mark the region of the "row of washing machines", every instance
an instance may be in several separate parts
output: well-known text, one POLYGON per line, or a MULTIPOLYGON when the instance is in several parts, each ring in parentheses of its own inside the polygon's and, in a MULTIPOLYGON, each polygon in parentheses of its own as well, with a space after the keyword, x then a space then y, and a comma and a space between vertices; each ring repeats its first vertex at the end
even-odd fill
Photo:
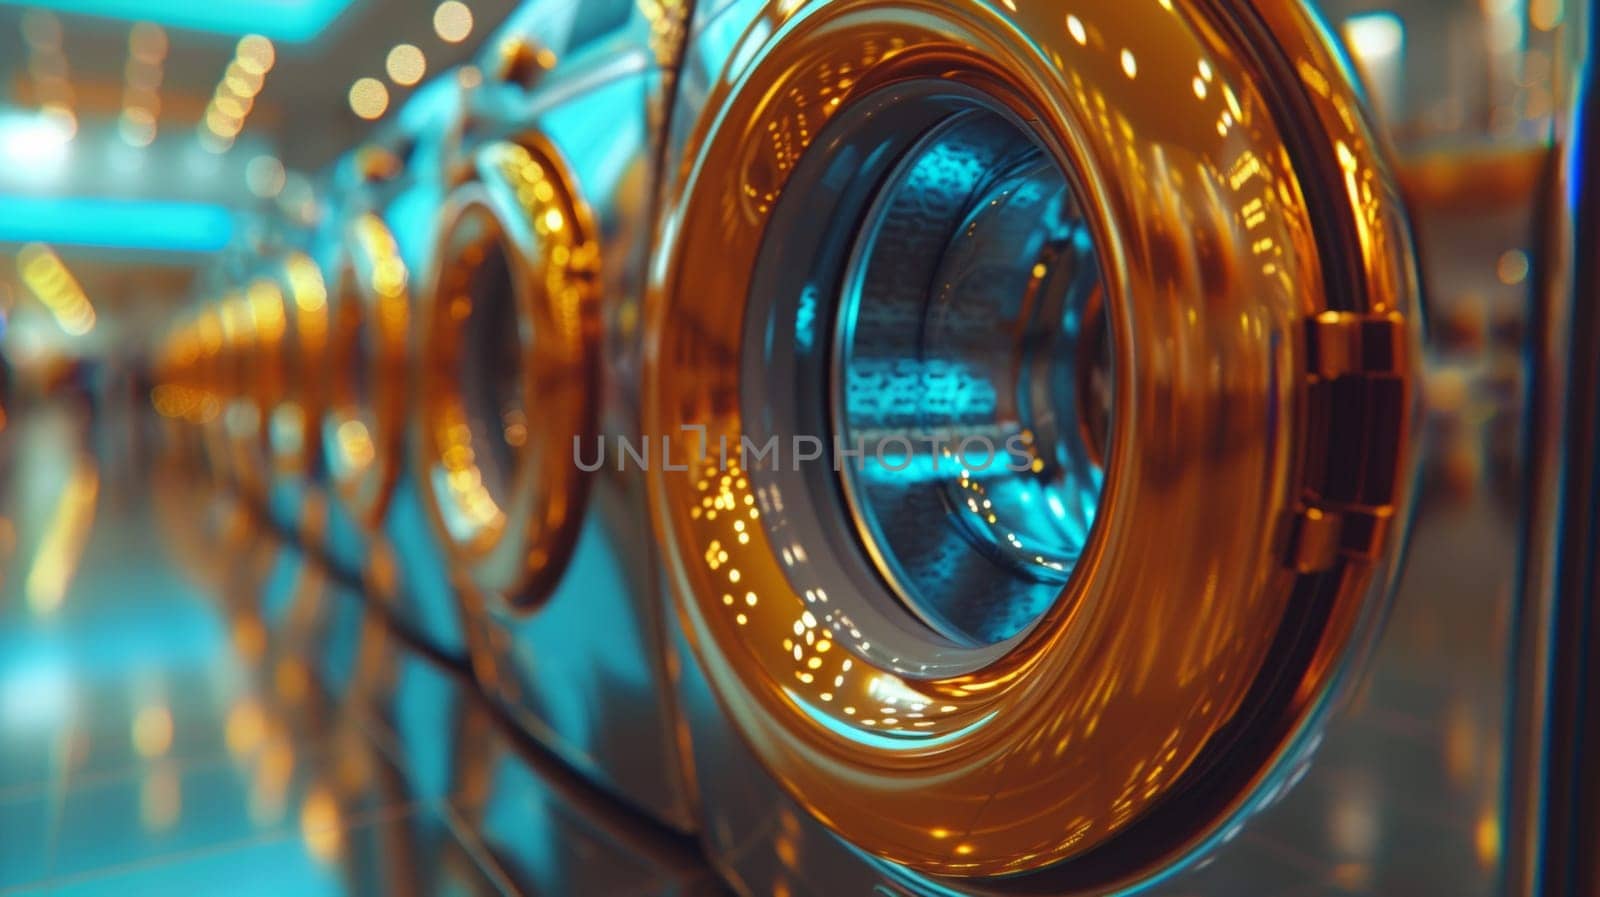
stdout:
POLYGON ((1337 862, 1295 865, 1248 823, 1293 790, 1371 656, 1396 578, 1420 453, 1422 350, 1418 278, 1402 201, 1338 51, 1302 5, 1160 0, 1072 4, 971 0, 529 0, 465 67, 439 76, 329 172, 319 220, 229 257, 155 352, 156 407, 180 421, 194 460, 330 568, 355 581, 426 651, 466 666, 490 701, 572 770, 665 828, 695 835, 729 885, 758 894, 1280 893, 1315 882, 1337 862))

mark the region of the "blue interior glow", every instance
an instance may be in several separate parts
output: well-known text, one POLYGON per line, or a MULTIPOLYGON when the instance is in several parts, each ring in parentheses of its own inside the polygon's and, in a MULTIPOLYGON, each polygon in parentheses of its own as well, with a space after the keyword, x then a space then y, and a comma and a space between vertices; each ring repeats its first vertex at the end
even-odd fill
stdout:
POLYGON ((17 0, 0 0, 0 4, 50 9, 58 12, 132 21, 147 21, 174 28, 235 36, 254 33, 285 43, 306 43, 317 37, 352 4, 352 0, 193 0, 44 0, 40 2, 17 0))
POLYGON ((202 253, 218 251, 230 243, 234 230, 234 217, 223 205, 187 202, 78 197, 38 197, 9 195, 0 197, 0 243, 40 242, 57 245, 132 250, 202 253))

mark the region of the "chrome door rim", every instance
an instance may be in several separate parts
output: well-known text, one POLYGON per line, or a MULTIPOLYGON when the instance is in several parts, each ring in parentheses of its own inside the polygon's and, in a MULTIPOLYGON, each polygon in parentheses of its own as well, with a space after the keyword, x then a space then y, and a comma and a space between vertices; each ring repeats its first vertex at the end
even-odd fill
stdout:
POLYGON ((702 457, 687 476, 658 468, 650 484, 679 605, 701 663, 730 716, 780 783, 818 818, 862 848, 925 873, 985 877, 1051 868, 1050 880, 1106 883, 1134 873, 1090 859, 1131 850, 1119 831, 1164 832, 1130 852, 1168 860, 1213 832, 1285 756, 1381 615, 1367 595, 1383 592, 1408 497, 1416 296, 1402 219, 1379 201, 1393 190, 1318 31, 1297 7, 1250 14, 1302 67, 1297 88, 1313 94, 1299 118, 1281 119, 1237 31, 1223 38, 1204 10, 1163 0, 1148 9, 1108 4, 1062 20, 1042 9, 998 1, 773 3, 751 28, 690 136, 688 177, 667 217, 676 246, 657 276, 645 394, 647 430, 666 436, 705 423, 713 440, 746 432, 738 407, 740 326, 723 320, 748 296, 764 229, 796 168, 841 104, 919 76, 966 82, 1018 112, 1068 170, 1082 172, 1096 234, 1118 236, 1102 249, 1116 357, 1123 358, 1105 499, 1081 569, 1062 598, 1012 650, 970 674, 915 680, 872 657, 861 632, 815 592, 796 593, 785 568, 803 553, 756 521, 789 503, 752 489, 750 471, 702 457), (1227 347, 1240 378, 1222 412, 1220 387, 1183 370, 1195 341, 1199 333, 1227 347), (1359 245, 1329 259, 1356 268, 1355 284, 1324 278, 1313 237, 1313 212, 1358 235, 1359 245), (1226 778, 1202 820, 1160 814, 1160 797, 1226 778), (1247 719, 1261 738, 1248 759, 1214 768, 1217 747, 1247 719), (1211 672, 1185 680, 1183 644, 1221 625, 1242 640, 1206 635, 1211 672), (1358 447, 1355 478, 1340 454, 1307 450, 1351 428, 1381 435, 1358 447), (1306 126, 1336 168, 1290 151, 1277 128, 1306 126), (1253 419, 1268 422, 1269 438, 1254 448, 1270 476, 1239 466, 1253 419), (1268 664, 1290 663, 1290 690, 1251 687, 1268 664), (1198 480, 1184 465, 1200 457, 1234 460, 1198 480), (1111 700, 1154 676, 1175 690, 1111 700), (1131 763, 1148 779, 1137 793, 1117 793, 1131 763), (1230 682, 1208 699, 1181 683, 1230 682), (1299 192, 1300 178, 1320 179, 1313 208, 1299 192), (1226 604, 1197 619, 1196 593, 1226 604), (1203 188, 1177 189, 1193 160, 1203 188), (1163 559, 1142 589, 1140 558, 1163 559), (1174 536, 1188 531, 1208 548, 1197 554, 1174 536), (1192 209, 1162 204, 1182 194, 1199 204, 1192 209), (1152 296, 1176 300, 1167 319, 1152 296), (1206 432, 1237 417, 1239 430, 1206 432), (1230 263, 1198 265, 1209 253, 1230 263), (1034 753, 1051 736, 1057 750, 1034 753))
POLYGON ((331 365, 329 401, 322 424, 323 459, 340 501, 369 533, 380 528, 398 478, 407 400, 407 353, 410 312, 409 273, 390 227, 376 213, 356 215, 348 227, 336 266, 330 318, 329 358, 331 365))
POLYGON ((446 548, 460 583, 515 608, 530 609, 541 604, 565 570, 583 518, 588 482, 571 457, 574 440, 594 430, 598 383, 595 281, 599 263, 593 216, 579 198, 571 171, 548 141, 529 134, 517 141, 492 141, 474 151, 470 174, 452 191, 444 209, 434 273, 423 308, 421 413, 417 423, 418 485, 435 532, 446 548), (513 371, 489 370, 482 343, 484 299, 497 299, 511 316, 513 371), (505 420, 488 421, 478 387, 487 381, 499 395, 497 418, 519 413, 523 422, 516 437, 505 420), (495 259, 504 278, 489 297, 477 290, 495 259))
POLYGON ((283 389, 269 420, 269 436, 276 476, 291 485, 304 485, 319 474, 322 459, 320 424, 327 391, 319 376, 324 364, 328 331, 328 296, 321 269, 307 254, 297 251, 289 253, 275 274, 283 296, 287 320, 282 352, 285 366, 283 389))

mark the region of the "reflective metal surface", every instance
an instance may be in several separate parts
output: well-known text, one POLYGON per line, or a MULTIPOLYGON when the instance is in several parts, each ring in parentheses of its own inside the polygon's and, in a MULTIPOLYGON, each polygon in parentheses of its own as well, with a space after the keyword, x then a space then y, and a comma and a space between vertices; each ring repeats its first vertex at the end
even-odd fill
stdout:
POLYGON ((327 468, 338 499, 357 524, 368 530, 380 529, 401 471, 401 442, 407 403, 405 353, 409 330, 409 270, 391 226, 377 212, 358 212, 350 221, 333 277, 330 347, 331 395, 322 435, 327 468))
POLYGON ((480 180, 458 189, 446 211, 439 280, 431 301, 432 319, 419 324, 425 343, 421 449, 426 459, 421 483, 440 534, 471 587, 512 602, 538 602, 563 575, 583 510, 583 472, 570 462, 569 442, 590 432, 595 380, 596 299, 592 284, 597 254, 586 209, 577 209, 555 159, 514 144, 495 143, 480 149, 480 180))
POLYGON ((286 0, 266 19, 243 10, 0 1, 0 596, 0 893, 1003 895, 1583 897, 1595 891, 1596 770, 1594 524, 1597 341, 1593 257, 1591 4, 1578 0, 1318 0, 1084 0, 286 0))
MULTIPOLYGON (((1509 803, 1515 833, 1506 876, 1518 893, 1584 894, 1600 889, 1600 860, 1590 846, 1600 821, 1600 780, 1587 756, 1600 736, 1600 705, 1594 687, 1600 632, 1595 623, 1600 597, 1596 576, 1597 511, 1600 507, 1600 482, 1595 463, 1600 426, 1600 276, 1591 250, 1600 224, 1600 197, 1593 185, 1596 128, 1600 128, 1600 85, 1592 62, 1579 69, 1562 149, 1549 167, 1539 266, 1544 276, 1533 323, 1528 445, 1530 505, 1525 532, 1524 591, 1526 603, 1518 632, 1518 689, 1514 696, 1515 732, 1509 803)), ((1584 38, 1592 46, 1600 21, 1590 18, 1584 38)))
POLYGON ((1065 174, 1007 113, 941 80, 900 86, 878 101, 866 97, 818 137, 848 144, 832 156, 861 169, 846 183, 822 164, 798 167, 793 193, 807 201, 779 204, 759 277, 805 279, 777 294, 799 300, 752 308, 747 317, 744 357, 747 416, 760 421, 759 436, 804 433, 830 445, 837 458, 861 451, 859 463, 836 464, 838 478, 758 471, 755 489, 780 492, 792 501, 812 490, 821 527, 845 533, 856 527, 876 570, 835 555, 816 564, 855 573, 826 590, 840 596, 879 589, 878 579, 943 639, 975 646, 1008 642, 1037 620, 1061 592, 1088 539, 1103 486, 1112 387, 1103 294, 1092 243, 1065 174), (864 215, 860 229, 834 228, 809 246, 810 222, 848 220, 864 215), (779 359, 790 342, 800 345, 792 369, 779 359), (844 284, 837 301, 818 288, 835 280, 844 284), (947 530, 930 535, 927 522, 947 518, 947 530))
MULTIPOLYGON (((874 159, 899 155, 857 132, 927 107, 910 129, 946 127, 971 104, 926 102, 917 78, 938 77, 1017 117, 1048 159, 1074 181, 1105 288, 1112 336, 1112 430, 1099 523, 1036 629, 1000 655, 915 646, 895 608, 870 602, 871 585, 837 583, 853 551, 776 468, 812 478, 823 465, 690 454, 687 472, 658 465, 651 484, 677 597, 699 661, 733 722, 782 785, 814 815, 860 848, 928 873, 985 877, 1049 869, 1026 889, 1103 887, 1176 862, 1251 807, 1262 783, 1295 763, 1348 659, 1364 651, 1389 583, 1389 552, 1406 517, 1419 320, 1406 231, 1383 168, 1310 21, 1285 8, 1246 36, 1222 37, 1208 28, 1208 10, 1168 5, 1097 10, 1080 20, 991 4, 835 3, 731 6, 741 36, 700 102, 686 87, 687 134, 651 324, 659 338, 646 382, 648 428, 662 435, 704 425, 713 446, 797 432, 783 425, 784 401, 734 403, 751 371, 729 361, 740 342, 765 346, 780 390, 808 383, 806 356, 827 340, 773 340, 771 327, 743 324, 729 310, 791 292, 815 292, 818 319, 831 316, 831 269, 813 244, 856 210, 825 205, 805 185, 874 177, 874 159), (1264 80, 1280 47, 1313 86, 1292 106, 1264 80)), ((974 581, 979 600, 1009 601, 974 581)))
POLYGON ((431 268, 436 230, 432 217, 443 193, 442 171, 461 105, 455 83, 448 77, 412 101, 423 113, 396 122, 385 134, 341 159, 334 174, 350 187, 305 240, 329 287, 329 331, 324 376, 328 399, 322 420, 323 473, 316 491, 278 515, 279 522, 330 559, 333 566, 389 599, 386 606, 406 627, 433 648, 456 659, 467 656, 466 634, 451 586, 445 552, 431 537, 421 500, 410 477, 407 437, 416 384, 412 342, 421 285, 431 268))
POLYGON ((430 328, 418 330, 416 350, 423 359, 423 401, 414 419, 414 487, 422 494, 436 540, 450 549, 455 590, 467 617, 474 669, 488 693, 534 736, 610 791, 678 829, 690 830, 694 820, 681 776, 666 657, 659 640, 665 624, 640 472, 575 463, 580 441, 586 458, 596 440, 638 440, 641 295, 651 235, 652 192, 667 100, 673 86, 679 4, 530 2, 487 41, 478 63, 484 81, 470 93, 450 193, 439 209, 441 252, 425 300, 430 328), (474 316, 506 299, 515 322, 516 364, 494 364, 489 330, 473 341, 474 316), (504 259, 504 279, 491 267, 497 255, 504 259))

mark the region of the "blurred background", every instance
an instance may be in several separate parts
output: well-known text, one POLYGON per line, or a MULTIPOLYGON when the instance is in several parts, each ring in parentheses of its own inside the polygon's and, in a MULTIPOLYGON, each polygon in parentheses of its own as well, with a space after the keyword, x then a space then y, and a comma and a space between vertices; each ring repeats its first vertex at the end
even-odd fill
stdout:
MULTIPOLYGON (((162 327, 194 298, 206 271, 326 214, 331 163, 397 114, 420 84, 472 56, 517 0, 63 0, 42 4, 0 0, 0 890, 63 893, 685 893, 718 889, 688 838, 652 828, 583 785, 480 705, 461 673, 370 627, 357 596, 227 498, 187 478, 162 446, 145 362, 162 327), (276 606, 297 625, 268 626, 261 616, 276 606)), ((1416 699, 1375 716, 1380 733, 1416 747, 1416 769, 1442 769, 1452 800, 1409 805, 1360 776, 1329 807, 1316 836, 1339 849, 1305 861, 1306 893, 1489 893, 1501 854, 1502 784, 1523 372, 1539 188, 1577 55, 1574 0, 1339 0, 1320 7, 1360 71, 1400 169, 1423 254, 1431 337, 1426 511, 1451 522, 1413 558, 1437 584, 1435 602, 1400 606, 1386 647, 1388 686, 1416 699), (1460 859, 1381 877, 1374 858, 1396 827, 1437 824, 1456 833, 1460 859), (1429 874, 1463 879, 1434 891, 1429 874)))
POLYGON ((306 222, 317 214, 317 174, 401 105, 422 79, 466 59, 514 6, 513 0, 433 3, 365 0, 288 0, 187 3, 129 0, 75 1, 48 5, 0 3, 0 239, 7 261, 0 269, 0 306, 7 320, 2 346, 22 395, 49 389, 67 366, 87 365, 84 379, 114 381, 152 332, 189 295, 196 272, 228 246, 248 246, 277 220, 306 222))
MULTIPOLYGON (((189 297, 197 270, 229 246, 248 246, 276 221, 310 222, 319 214, 319 173, 399 107, 426 77, 461 63, 511 10, 515 0, 293 0, 168 3, 155 0, 67 0, 49 5, 6 2, 0 2, 0 284, 0 313, 12 403, 54 388, 65 378, 112 388, 153 328, 189 297)), ((1365 76, 1382 121, 1418 189, 1485 204, 1494 190, 1528 198, 1515 170, 1494 183, 1458 184, 1426 163, 1454 154, 1536 155, 1548 138, 1571 57, 1566 0, 1412 0, 1384 7, 1344 0, 1322 6, 1365 76)), ((1502 272, 1512 280, 1522 264, 1512 256, 1502 272)))

